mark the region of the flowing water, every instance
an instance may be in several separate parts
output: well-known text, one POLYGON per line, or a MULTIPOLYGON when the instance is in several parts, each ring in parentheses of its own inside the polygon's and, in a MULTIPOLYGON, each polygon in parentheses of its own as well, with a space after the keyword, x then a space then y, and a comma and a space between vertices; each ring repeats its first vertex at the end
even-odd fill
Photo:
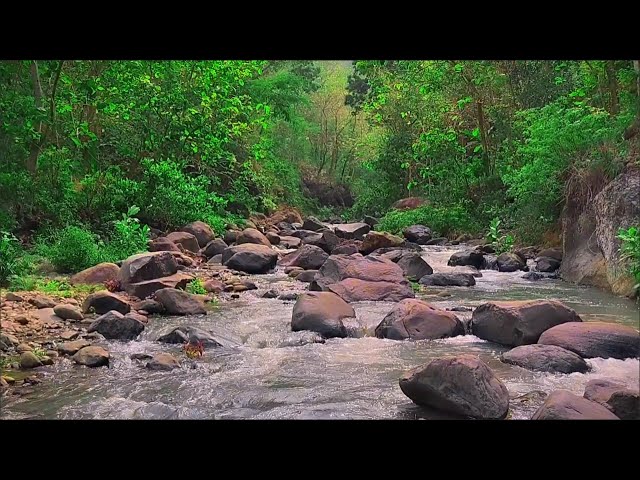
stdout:
MULTIPOLYGON (((306 285, 290 279, 281 270, 273 274, 251 277, 260 289, 241 294, 240 299, 223 302, 205 317, 153 317, 138 342, 102 342, 111 353, 111 367, 93 369, 77 366, 67 359, 40 369, 47 377, 27 394, 3 398, 1 418, 126 419, 404 419, 439 418, 435 414, 413 404, 399 389, 398 379, 405 370, 446 354, 471 353, 479 355, 496 373, 509 389, 511 400, 509 419, 529 419, 543 401, 544 394, 559 388, 570 390, 581 396, 588 381, 595 378, 611 378, 637 389, 640 375, 638 359, 587 359, 592 368, 589 373, 557 374, 534 372, 500 362, 499 357, 506 348, 469 335, 434 341, 396 341, 366 336, 359 338, 334 339, 300 346, 287 346, 305 335, 289 331, 293 302, 259 298, 265 290, 275 287, 280 291, 303 291, 306 285), (148 371, 142 362, 129 359, 132 353, 171 352, 183 358, 179 346, 153 342, 162 332, 179 325, 194 325, 224 336, 237 346, 207 350, 204 357, 195 361, 184 360, 184 369, 167 372, 148 371)), ((475 287, 450 287, 434 289, 417 295, 442 308, 457 306, 474 307, 486 301, 541 298, 558 299, 577 311, 585 321, 605 321, 621 323, 638 328, 639 310, 634 302, 591 288, 548 279, 533 282, 521 279, 522 272, 506 273, 484 270, 475 287)), ((394 305, 387 302, 363 302, 354 304, 359 322, 369 334, 394 305)), ((424 247, 424 256, 436 272, 447 271, 446 261, 458 247, 424 247)), ((469 312, 456 312, 462 319, 471 317, 469 312)))

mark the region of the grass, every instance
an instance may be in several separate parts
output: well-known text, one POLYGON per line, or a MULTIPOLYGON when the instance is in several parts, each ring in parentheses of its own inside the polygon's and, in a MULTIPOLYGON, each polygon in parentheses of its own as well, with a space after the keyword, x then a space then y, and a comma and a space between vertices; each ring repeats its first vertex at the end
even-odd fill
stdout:
POLYGON ((11 281, 10 291, 35 291, 44 293, 50 295, 66 298, 81 298, 97 291, 104 290, 105 286, 100 284, 88 285, 84 284, 72 285, 65 280, 59 280, 42 277, 38 277, 33 275, 26 275, 28 276, 16 277, 11 281))
POLYGON ((195 278, 186 285, 186 291, 191 294, 205 295, 208 293, 204 287, 204 281, 200 278, 195 278))
POLYGON ((419 283, 414 281, 410 281, 410 283, 412 290, 416 293, 418 293, 422 291, 422 287, 419 283))

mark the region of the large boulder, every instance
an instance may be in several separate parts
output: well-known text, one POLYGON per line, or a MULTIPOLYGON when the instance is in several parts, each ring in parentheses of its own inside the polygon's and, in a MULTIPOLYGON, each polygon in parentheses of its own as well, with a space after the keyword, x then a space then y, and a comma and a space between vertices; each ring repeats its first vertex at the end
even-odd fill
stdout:
POLYGON ((181 251, 177 244, 170 240, 166 237, 157 237, 149 242, 148 248, 150 252, 166 251, 170 251, 179 252, 181 251))
POLYGON ((298 250, 287 255, 278 261, 278 265, 289 266, 297 266, 306 270, 311 269, 317 270, 322 266, 329 256, 326 252, 319 247, 312 245, 304 245, 298 249, 298 250))
POLYGON ((279 245, 280 243, 280 237, 276 232, 272 231, 269 231, 265 233, 266 237, 272 245, 279 245))
POLYGON ((387 232, 370 231, 365 237, 360 247, 361 254, 368 254, 380 248, 395 247, 401 246, 404 242, 402 238, 387 232))
POLYGON ((227 248, 222 255, 223 264, 229 268, 253 274, 265 273, 274 268, 278 259, 278 254, 270 247, 262 245, 248 243, 227 248))
POLYGON ((348 278, 356 278, 362 280, 375 282, 378 281, 394 283, 407 283, 404 279, 404 275, 401 267, 387 259, 376 257, 364 257, 358 254, 353 255, 333 255, 328 258, 319 270, 319 274, 327 284, 335 283, 348 278))
POLYGON ((469 265, 473 266, 478 269, 482 268, 484 261, 484 255, 481 251, 475 250, 465 250, 463 251, 455 252, 448 261, 448 266, 460 266, 469 265))
POLYGON ((144 323, 134 318, 127 316, 123 316, 121 313, 114 310, 106 313, 102 315, 92 322, 87 330, 88 333, 97 332, 104 336, 106 339, 123 340, 132 340, 136 339, 145 327, 144 323))
POLYGON ((139 301, 132 304, 132 308, 137 311, 144 311, 150 314, 159 314, 164 312, 164 307, 160 303, 155 300, 151 299, 144 299, 139 301))
POLYGON ((223 238, 224 242, 228 245, 231 245, 235 243, 237 239, 241 232, 237 230, 227 230, 224 235, 223 238))
POLYGON ((429 240, 431 240, 432 232, 430 228, 423 225, 413 225, 406 228, 403 232, 404 237, 409 241, 421 245, 426 245, 429 240))
POLYGON ((422 198, 418 197, 409 197, 398 200, 391 207, 398 210, 406 210, 415 209, 424 205, 428 204, 428 201, 422 198))
POLYGON ((479 267, 480 269, 489 270, 498 270, 497 257, 497 255, 493 254, 485 254, 484 257, 481 267, 479 267))
POLYGON ((327 253, 332 252, 334 248, 338 245, 340 241, 336 235, 336 234, 330 231, 326 231, 320 232, 305 237, 301 240, 303 244, 313 245, 318 247, 322 249, 327 253))
POLYGON ((417 281, 426 275, 432 275, 433 270, 429 264, 424 260, 420 254, 413 252, 403 253, 400 259, 395 263, 402 268, 405 277, 411 280, 417 281))
POLYGON ((409 339, 414 340, 446 338, 465 334, 463 325, 456 315, 450 312, 439 309, 421 300, 413 299, 404 299, 397 304, 375 329, 376 337, 397 340, 409 339))
POLYGON ((640 398, 639 391, 630 389, 619 383, 610 380, 602 379, 589 380, 585 387, 584 398, 599 403, 608 409, 618 417, 623 420, 640 420, 640 398))
POLYGON ((367 223, 349 223, 347 224, 342 224, 336 225, 334 231, 337 237, 345 239, 351 239, 362 240, 367 233, 372 229, 367 223))
POLYGON ((228 246, 223 239, 217 238, 219 239, 214 239, 210 241, 201 249, 200 253, 208 259, 212 258, 216 255, 222 254, 223 252, 228 246))
POLYGON ((254 228, 247 228, 243 230, 236 240, 236 245, 247 244, 255 244, 262 245, 267 247, 271 247, 271 244, 267 238, 261 232, 254 228))
POLYGON ((509 404, 509 394, 506 387, 495 375, 489 367, 476 356, 466 354, 439 358, 424 366, 418 367, 406 373, 399 380, 401 391, 415 403, 457 415, 481 419, 502 419, 507 415, 509 404))
POLYGON ((538 252, 537 257, 544 257, 551 258, 555 259, 558 263, 562 262, 563 257, 563 253, 562 248, 548 248, 542 250, 538 252))
POLYGON ((205 223, 200 221, 196 221, 184 226, 181 230, 188 233, 192 234, 196 238, 200 248, 205 247, 208 243, 214 239, 215 234, 209 225, 205 223))
POLYGON ((113 310, 117 311, 123 314, 128 313, 131 309, 130 304, 116 294, 106 291, 98 291, 88 296, 83 303, 82 308, 82 313, 88 313, 92 309, 97 314, 103 314, 113 310))
POLYGON ((184 249, 193 253, 198 253, 200 246, 197 239, 193 234, 184 231, 170 232, 166 237, 168 240, 178 245, 181 245, 184 249))
POLYGON ((110 357, 109 352, 103 348, 98 346, 87 346, 82 348, 72 356, 72 360, 77 363, 83 365, 90 367, 95 367, 108 366, 110 357))
POLYGON ((174 328, 169 332, 160 336, 157 340, 162 343, 177 344, 191 343, 196 344, 201 343, 205 347, 216 347, 227 346, 225 341, 218 338, 212 334, 199 328, 190 326, 180 326, 174 328))
POLYGON ((499 255, 497 259, 498 270, 502 272, 512 272, 520 270, 523 270, 526 265, 526 261, 515 253, 506 252, 499 255))
POLYGON ((327 227, 325 224, 313 216, 309 216, 308 218, 303 221, 302 229, 311 231, 316 232, 327 227))
POLYGON ((301 243, 301 239, 296 237, 281 235, 280 238, 280 245, 286 248, 291 248, 295 249, 300 247, 301 243))
POLYGON ((77 306, 69 304, 60 304, 55 306, 53 310, 56 315, 64 320, 79 321, 83 320, 84 318, 83 314, 77 306))
POLYGON ((381 281, 368 281, 355 278, 348 278, 339 282, 331 284, 327 286, 328 290, 338 295, 347 302, 370 301, 384 301, 397 302, 403 299, 416 297, 413 291, 407 284, 392 283, 381 281))
POLYGON ((573 352, 557 346, 536 344, 518 346, 517 347, 502 354, 501 359, 504 363, 513 364, 530 370, 557 373, 569 373, 578 372, 583 373, 588 371, 589 367, 583 358, 573 352))
POLYGON ((303 240, 308 237, 315 238, 320 238, 321 235, 322 234, 311 230, 302 229, 298 230, 295 230, 289 233, 289 235, 299 239, 303 240))
POLYGON ((557 270, 561 267, 561 262, 555 258, 549 257, 538 257, 535 259, 536 265, 536 270, 540 272, 553 272, 557 270))
POLYGON ((158 278, 165 277, 175 274, 178 270, 178 265, 173 255, 169 252, 155 252, 143 253, 131 256, 122 263, 119 276, 122 285, 125 289, 128 284, 141 282, 158 278))
POLYGON ((534 420, 619 420, 619 418, 603 406, 599 404, 573 394, 565 390, 558 390, 551 393, 546 399, 544 403, 535 413, 531 419, 534 420))
POLYGON ((419 283, 426 286, 461 286, 465 287, 474 286, 476 282, 473 274, 467 273, 432 273, 434 274, 426 275, 420 278, 419 283))
POLYGON ((316 332, 327 338, 332 337, 347 337, 347 332, 346 327, 343 323, 343 319, 352 318, 356 316, 354 309, 338 296, 330 292, 311 292, 302 295, 298 298, 293 308, 291 327, 292 331, 308 330, 316 332))
POLYGON ((181 272, 176 273, 176 274, 165 277, 140 282, 126 285, 126 290, 128 294, 139 298, 144 299, 150 296, 158 290, 165 288, 178 288, 182 289, 186 288, 187 284, 194 279, 193 275, 188 274, 181 272))
POLYGON ((360 246, 362 242, 357 240, 349 241, 342 243, 336 247, 331 251, 331 255, 339 255, 341 254, 346 255, 350 255, 354 254, 359 253, 360 246))
POLYGON ((318 272, 318 270, 306 270, 301 272, 295 276, 296 280, 302 282, 309 283, 315 280, 315 277, 318 272))
POLYGON ((585 358, 599 357, 604 358, 616 358, 620 359, 640 357, 640 336, 634 328, 618 324, 603 322, 586 322, 582 323, 558 325, 546 331, 540 336, 538 343, 548 345, 556 345, 572 351, 585 358))
POLYGON ((173 288, 164 288, 155 292, 155 299, 162 304, 166 312, 173 315, 192 315, 205 314, 206 312, 203 304, 187 292, 173 288))
POLYGON ((116 264, 104 262, 105 263, 101 263, 77 273, 70 278, 70 282, 72 285, 81 284, 102 284, 108 281, 117 280, 119 275, 120 269, 116 264))
POLYGON ((472 315, 471 327, 472 333, 480 338, 497 343, 510 346, 516 346, 536 343, 543 332, 555 326, 569 322, 583 322, 576 312, 557 301, 551 300, 532 300, 526 301, 492 302, 486 303, 475 309, 472 315))

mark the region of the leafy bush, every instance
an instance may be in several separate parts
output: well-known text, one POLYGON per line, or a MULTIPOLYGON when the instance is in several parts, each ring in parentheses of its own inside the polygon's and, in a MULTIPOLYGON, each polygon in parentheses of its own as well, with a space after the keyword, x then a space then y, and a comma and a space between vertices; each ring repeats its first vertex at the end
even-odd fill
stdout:
POLYGON ((102 258, 98 242, 95 235, 85 228, 71 225, 53 233, 52 235, 39 239, 35 249, 41 253, 52 262, 57 271, 64 273, 73 273, 92 266, 100 262, 102 258))
POLYGON ((114 222, 114 231, 109 241, 104 247, 104 251, 102 255, 102 261, 116 262, 127 258, 132 255, 146 251, 150 233, 150 229, 147 225, 141 224, 135 216, 141 209, 134 205, 128 209, 127 213, 122 215, 122 219, 114 222))
POLYGON ((502 234, 502 230, 500 228, 501 223, 502 223, 500 219, 496 217, 491 221, 488 234, 487 234, 486 238, 489 243, 493 245, 495 250, 499 254, 510 251, 512 249, 514 242, 513 236, 509 234, 505 235, 502 234))
POLYGON ((10 278, 18 272, 18 255, 19 251, 17 239, 12 235, 6 232, 0 232, 0 287, 7 286, 10 278))
POLYGON ((637 284, 640 284, 640 227, 631 227, 627 229, 620 229, 616 238, 622 239, 622 243, 620 248, 621 258, 628 262, 628 271, 634 278, 637 284))
POLYGON ((457 205, 458 206, 446 207, 423 206, 416 209, 403 211, 393 210, 388 213, 379 222, 375 230, 386 231, 396 234, 400 234, 406 227, 416 224, 420 224, 430 227, 437 235, 448 236, 463 233, 476 233, 479 229, 476 223, 470 216, 468 212, 463 206, 457 205))
POLYGON ((199 278, 195 278, 187 284, 186 289, 187 293, 205 295, 208 293, 204 287, 204 284, 203 280, 199 278))

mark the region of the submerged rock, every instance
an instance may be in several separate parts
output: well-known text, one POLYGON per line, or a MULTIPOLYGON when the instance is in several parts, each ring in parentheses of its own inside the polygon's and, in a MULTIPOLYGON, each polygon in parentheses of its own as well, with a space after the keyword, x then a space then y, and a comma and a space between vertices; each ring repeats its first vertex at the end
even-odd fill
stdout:
POLYGON ((310 292, 300 296, 293 308, 291 326, 292 331, 308 330, 316 332, 327 338, 332 337, 346 337, 347 333, 342 320, 346 318, 355 318, 355 313, 354 309, 338 296, 330 292, 310 292))
POLYGON ((503 362, 516 365, 530 370, 557 373, 587 372, 589 367, 582 357, 573 352, 560 347, 548 345, 533 344, 520 346, 502 354, 501 359, 503 362))
POLYGON ((597 403, 575 395, 568 391, 564 390, 558 390, 551 393, 547 398, 544 403, 535 413, 531 419, 534 420, 619 420, 619 418, 608 410, 608 409, 597 403))
POLYGON ((406 299, 399 302, 392 310, 380 323, 375 330, 376 337, 398 340, 410 339, 414 340, 446 338, 464 334, 464 327, 455 314, 439 309, 423 301, 415 299, 406 299))

